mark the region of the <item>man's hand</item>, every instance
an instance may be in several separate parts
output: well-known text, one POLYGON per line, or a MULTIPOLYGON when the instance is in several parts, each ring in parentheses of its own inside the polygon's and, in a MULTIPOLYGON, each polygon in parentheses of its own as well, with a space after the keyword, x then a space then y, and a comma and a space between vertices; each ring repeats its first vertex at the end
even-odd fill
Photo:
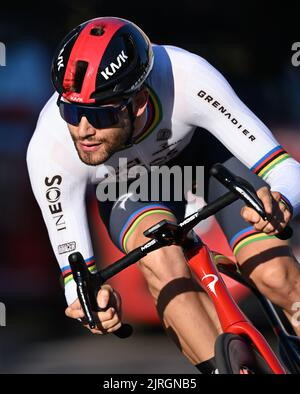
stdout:
POLYGON ((272 192, 265 186, 257 190, 257 194, 264 206, 266 213, 272 216, 271 222, 263 220, 254 209, 250 208, 246 206, 242 208, 241 212, 241 216, 247 221, 252 224, 257 231, 261 231, 269 235, 276 235, 285 228, 291 217, 291 213, 287 207, 280 201, 281 197, 280 192, 272 192))
POLYGON ((81 307, 79 299, 78 299, 73 303, 66 308, 65 313, 68 317, 75 319, 80 319, 82 322, 84 327, 88 328, 92 333, 97 334, 103 334, 110 333, 115 331, 121 327, 121 299, 118 293, 113 290, 111 286, 106 284, 102 286, 97 295, 97 300, 98 306, 105 310, 103 311, 94 313, 94 318, 97 325, 96 329, 91 329, 85 321, 85 316, 82 308, 81 307))

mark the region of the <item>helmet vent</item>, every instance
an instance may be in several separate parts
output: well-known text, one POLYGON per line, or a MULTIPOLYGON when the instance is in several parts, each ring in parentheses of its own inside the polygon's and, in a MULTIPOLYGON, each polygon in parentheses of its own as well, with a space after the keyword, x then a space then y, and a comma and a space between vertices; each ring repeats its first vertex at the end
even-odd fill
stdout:
POLYGON ((82 88, 82 86, 87 69, 88 65, 88 62, 84 61, 77 61, 76 64, 76 69, 74 79, 73 91, 77 92, 75 93, 80 93, 82 88))
POLYGON ((92 28, 90 32, 91 35, 96 36, 102 36, 104 34, 104 30, 103 27, 94 27, 96 28, 92 28))

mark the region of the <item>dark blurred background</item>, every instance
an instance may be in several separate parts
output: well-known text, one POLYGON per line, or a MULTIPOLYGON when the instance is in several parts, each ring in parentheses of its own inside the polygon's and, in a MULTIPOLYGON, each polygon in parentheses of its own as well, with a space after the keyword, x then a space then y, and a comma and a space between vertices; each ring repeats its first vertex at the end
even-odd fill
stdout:
MULTIPOLYGON (((156 1, 147 2, 123 1, 80 1, 52 0, 46 3, 23 2, 20 6, 12 2, 1 6, 0 19, 0 41, 6 45, 6 67, 0 67, 0 164, 1 216, 0 229, 1 249, 0 302, 5 303, 7 312, 7 327, 0 327, 0 372, 50 372, 166 372, 193 371, 161 331, 160 327, 151 321, 136 321, 136 336, 124 342, 111 337, 95 338, 83 330, 80 326, 64 317, 65 299, 60 283, 60 272, 51 248, 41 214, 32 194, 25 159, 27 146, 34 130, 38 114, 53 91, 50 79, 50 67, 52 56, 59 42, 69 30, 85 20, 98 16, 119 16, 133 21, 147 33, 153 42, 179 46, 203 56, 224 74, 240 97, 271 129, 285 148, 300 161, 300 68, 292 65, 292 43, 300 41, 299 26, 299 13, 295 2, 285 1, 280 5, 267 2, 243 1, 210 2, 186 0, 180 3, 156 1)), ((295 254, 300 257, 300 246, 299 231, 295 231, 293 242, 295 254)), ((293 223, 294 227, 300 229, 296 219, 293 223)))

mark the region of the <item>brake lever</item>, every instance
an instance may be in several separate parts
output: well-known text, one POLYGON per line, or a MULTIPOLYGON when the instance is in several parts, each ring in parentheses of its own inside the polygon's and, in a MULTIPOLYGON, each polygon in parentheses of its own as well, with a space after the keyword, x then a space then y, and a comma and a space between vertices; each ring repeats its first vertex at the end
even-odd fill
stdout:
POLYGON ((232 173, 225 167, 219 163, 216 163, 212 168, 210 172, 214 177, 228 189, 238 195, 248 206, 252 208, 265 220, 267 220, 267 215, 265 211, 262 203, 256 194, 254 187, 249 183, 243 179, 237 176, 232 173))
MULTIPOLYGON (((89 327, 92 329, 96 328, 96 324, 97 325, 93 316, 93 312, 97 312, 105 310, 99 307, 97 303, 96 295, 104 282, 99 274, 91 274, 86 265, 83 257, 80 252, 76 252, 69 255, 68 259, 70 264, 73 276, 77 286, 77 292, 80 303, 83 309, 85 315, 87 319, 89 327)), ((113 332, 117 336, 121 338, 127 338, 132 334, 133 330, 131 325, 123 323, 119 329, 113 332)))
POLYGON ((90 274, 82 256, 80 253, 74 253, 69 256, 69 261, 71 268, 74 280, 77 286, 77 294, 90 328, 93 329, 96 327, 96 323, 93 317, 93 312, 95 305, 92 305, 89 292, 89 288, 88 284, 89 278, 89 274, 90 274))
MULTIPOLYGON (((248 182, 244 179, 240 177, 235 175, 229 170, 221 164, 217 162, 211 169, 210 173, 224 185, 224 186, 237 195, 245 202, 248 207, 252 208, 260 215, 262 219, 268 221, 272 221, 272 216, 265 211, 263 204, 257 195, 255 190, 253 186, 248 182)), ((276 234, 276 237, 282 240, 286 240, 292 237, 293 233, 293 230, 288 224, 280 233, 276 234)))

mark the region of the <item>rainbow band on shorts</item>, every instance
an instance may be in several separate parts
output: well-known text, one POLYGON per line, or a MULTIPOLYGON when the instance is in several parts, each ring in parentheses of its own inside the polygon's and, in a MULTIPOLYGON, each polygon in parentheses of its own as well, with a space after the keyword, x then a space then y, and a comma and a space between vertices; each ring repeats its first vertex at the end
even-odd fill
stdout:
POLYGON ((257 232, 259 231, 254 230, 252 226, 249 227, 238 232, 230 241, 230 246, 233 251, 234 255, 236 256, 239 251, 245 246, 257 241, 274 238, 274 236, 270 236, 262 232, 257 232))
MULTIPOLYGON (((73 281, 73 277, 70 265, 66 266, 61 269, 64 282, 65 287, 72 279, 73 281)), ((85 260, 85 262, 90 272, 94 272, 97 271, 96 265, 95 262, 95 257, 93 256, 85 260)))
POLYGON ((154 204, 142 208, 133 213, 129 218, 123 227, 120 233, 119 240, 119 245, 124 252, 127 253, 127 242, 130 236, 134 231, 142 219, 150 215, 155 214, 165 214, 171 217, 175 218, 175 216, 170 209, 162 205, 158 204, 154 204))

